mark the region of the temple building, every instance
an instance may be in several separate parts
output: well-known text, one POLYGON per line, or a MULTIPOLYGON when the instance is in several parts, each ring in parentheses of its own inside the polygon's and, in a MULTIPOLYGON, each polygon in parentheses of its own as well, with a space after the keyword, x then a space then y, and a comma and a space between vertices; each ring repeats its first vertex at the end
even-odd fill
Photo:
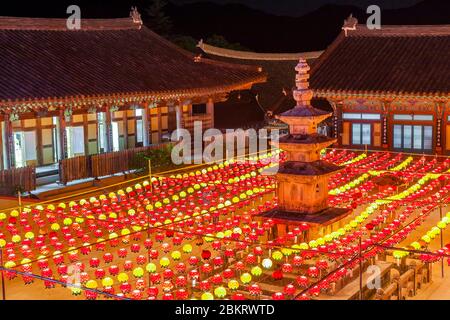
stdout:
POLYGON ((234 64, 211 60, 184 51, 145 27, 137 10, 132 10, 130 17, 117 19, 81 19, 81 29, 68 29, 65 19, 23 18, 0 17, 0 129, 0 170, 28 166, 47 166, 67 158, 117 151, 160 143, 176 128, 192 129, 194 120, 203 120, 203 130, 214 126, 214 104, 226 100, 231 91, 250 89, 253 84, 265 81, 266 75, 260 67, 234 64))
POLYGON ((342 32, 337 38, 313 64, 311 70, 311 86, 315 97, 327 99, 334 111, 333 128, 333 136, 338 139, 338 145, 347 148, 362 148, 420 153, 441 154, 450 154, 450 25, 420 26, 384 26, 380 29, 371 30, 365 25, 359 24, 355 18, 350 17, 345 23, 342 32))
POLYGON ((209 57, 230 62, 261 64, 268 72, 268 83, 258 84, 246 93, 242 92, 241 96, 249 95, 260 98, 248 102, 248 108, 260 115, 260 104, 275 115, 286 111, 293 102, 290 93, 294 87, 295 81, 292 69, 300 57, 304 57, 311 66, 310 86, 313 92, 312 105, 323 110, 333 112, 333 116, 328 123, 326 133, 336 139, 334 146, 345 148, 398 151, 405 152, 435 154, 450 154, 450 25, 383 26, 380 30, 369 30, 365 24, 359 24, 352 16, 345 21, 340 34, 324 52, 315 52, 292 54, 268 54, 228 51, 201 43, 198 47, 209 57), (267 92, 272 92, 271 97, 266 98, 267 92))

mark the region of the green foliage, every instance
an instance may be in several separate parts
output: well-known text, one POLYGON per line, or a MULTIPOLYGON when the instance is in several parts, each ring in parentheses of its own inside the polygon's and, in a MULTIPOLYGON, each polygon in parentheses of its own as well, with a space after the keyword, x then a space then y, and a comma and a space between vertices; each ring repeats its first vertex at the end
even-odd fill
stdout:
POLYGON ((178 35, 171 37, 171 41, 178 46, 188 51, 195 53, 197 48, 197 45, 198 41, 192 37, 190 36, 181 35, 178 35))
POLYGON ((143 174, 147 174, 149 171, 148 165, 150 160, 152 168, 152 172, 162 171, 170 169, 176 167, 173 163, 171 159, 171 155, 173 147, 171 143, 161 148, 155 149, 150 149, 144 152, 137 153, 133 161, 132 165, 133 169, 139 170, 143 174))
POLYGON ((238 43, 232 43, 227 40, 221 35, 213 34, 212 36, 208 37, 204 42, 210 45, 228 49, 246 51, 248 51, 248 49, 238 43))
POLYGON ((172 22, 170 18, 165 14, 164 9, 167 4, 167 0, 153 0, 149 6, 145 10, 147 18, 147 22, 150 28, 155 32, 160 35, 165 36, 169 35, 172 28, 172 22))

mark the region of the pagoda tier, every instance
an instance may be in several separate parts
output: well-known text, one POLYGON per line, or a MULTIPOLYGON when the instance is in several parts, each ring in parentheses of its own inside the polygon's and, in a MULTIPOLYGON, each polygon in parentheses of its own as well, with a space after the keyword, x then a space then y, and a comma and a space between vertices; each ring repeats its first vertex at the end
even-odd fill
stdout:
POLYGON ((289 134, 282 136, 279 140, 279 147, 287 153, 287 161, 281 164, 276 175, 278 182, 277 194, 278 198, 278 207, 274 210, 265 213, 263 217, 285 220, 292 222, 305 222, 326 225, 337 221, 348 213, 347 209, 329 208, 327 204, 328 194, 328 181, 331 176, 344 168, 320 159, 320 151, 336 142, 337 140, 317 133, 317 128, 320 123, 332 115, 332 113, 311 107, 312 92, 309 88, 309 67, 305 59, 301 59, 296 67, 296 88, 293 93, 294 98, 298 104, 293 108, 277 116, 278 119, 289 125, 289 134))

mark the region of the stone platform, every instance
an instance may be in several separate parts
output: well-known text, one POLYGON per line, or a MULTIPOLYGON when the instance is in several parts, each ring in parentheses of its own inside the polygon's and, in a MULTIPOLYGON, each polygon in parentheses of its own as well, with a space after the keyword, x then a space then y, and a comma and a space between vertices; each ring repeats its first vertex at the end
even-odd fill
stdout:
POLYGON ((352 211, 351 209, 337 208, 327 208, 317 213, 312 214, 308 213, 294 212, 284 211, 277 208, 266 212, 259 216, 263 219, 272 219, 276 223, 286 224, 307 223, 313 226, 326 226, 334 223, 344 218, 349 215, 352 211))

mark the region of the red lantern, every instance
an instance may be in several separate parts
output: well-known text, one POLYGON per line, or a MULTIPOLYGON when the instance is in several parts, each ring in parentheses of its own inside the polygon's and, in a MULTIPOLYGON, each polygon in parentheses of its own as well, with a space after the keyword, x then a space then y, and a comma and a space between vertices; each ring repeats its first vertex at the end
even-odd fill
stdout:
POLYGON ((295 294, 296 290, 295 286, 291 284, 289 284, 284 287, 284 293, 287 295, 291 296, 295 294))
POLYGON ((202 259, 206 260, 210 259, 211 256, 211 252, 208 250, 202 250, 202 255, 201 253, 202 259))
POLYGON ((285 299, 284 294, 280 292, 277 292, 273 294, 272 297, 273 300, 283 300, 285 299))

